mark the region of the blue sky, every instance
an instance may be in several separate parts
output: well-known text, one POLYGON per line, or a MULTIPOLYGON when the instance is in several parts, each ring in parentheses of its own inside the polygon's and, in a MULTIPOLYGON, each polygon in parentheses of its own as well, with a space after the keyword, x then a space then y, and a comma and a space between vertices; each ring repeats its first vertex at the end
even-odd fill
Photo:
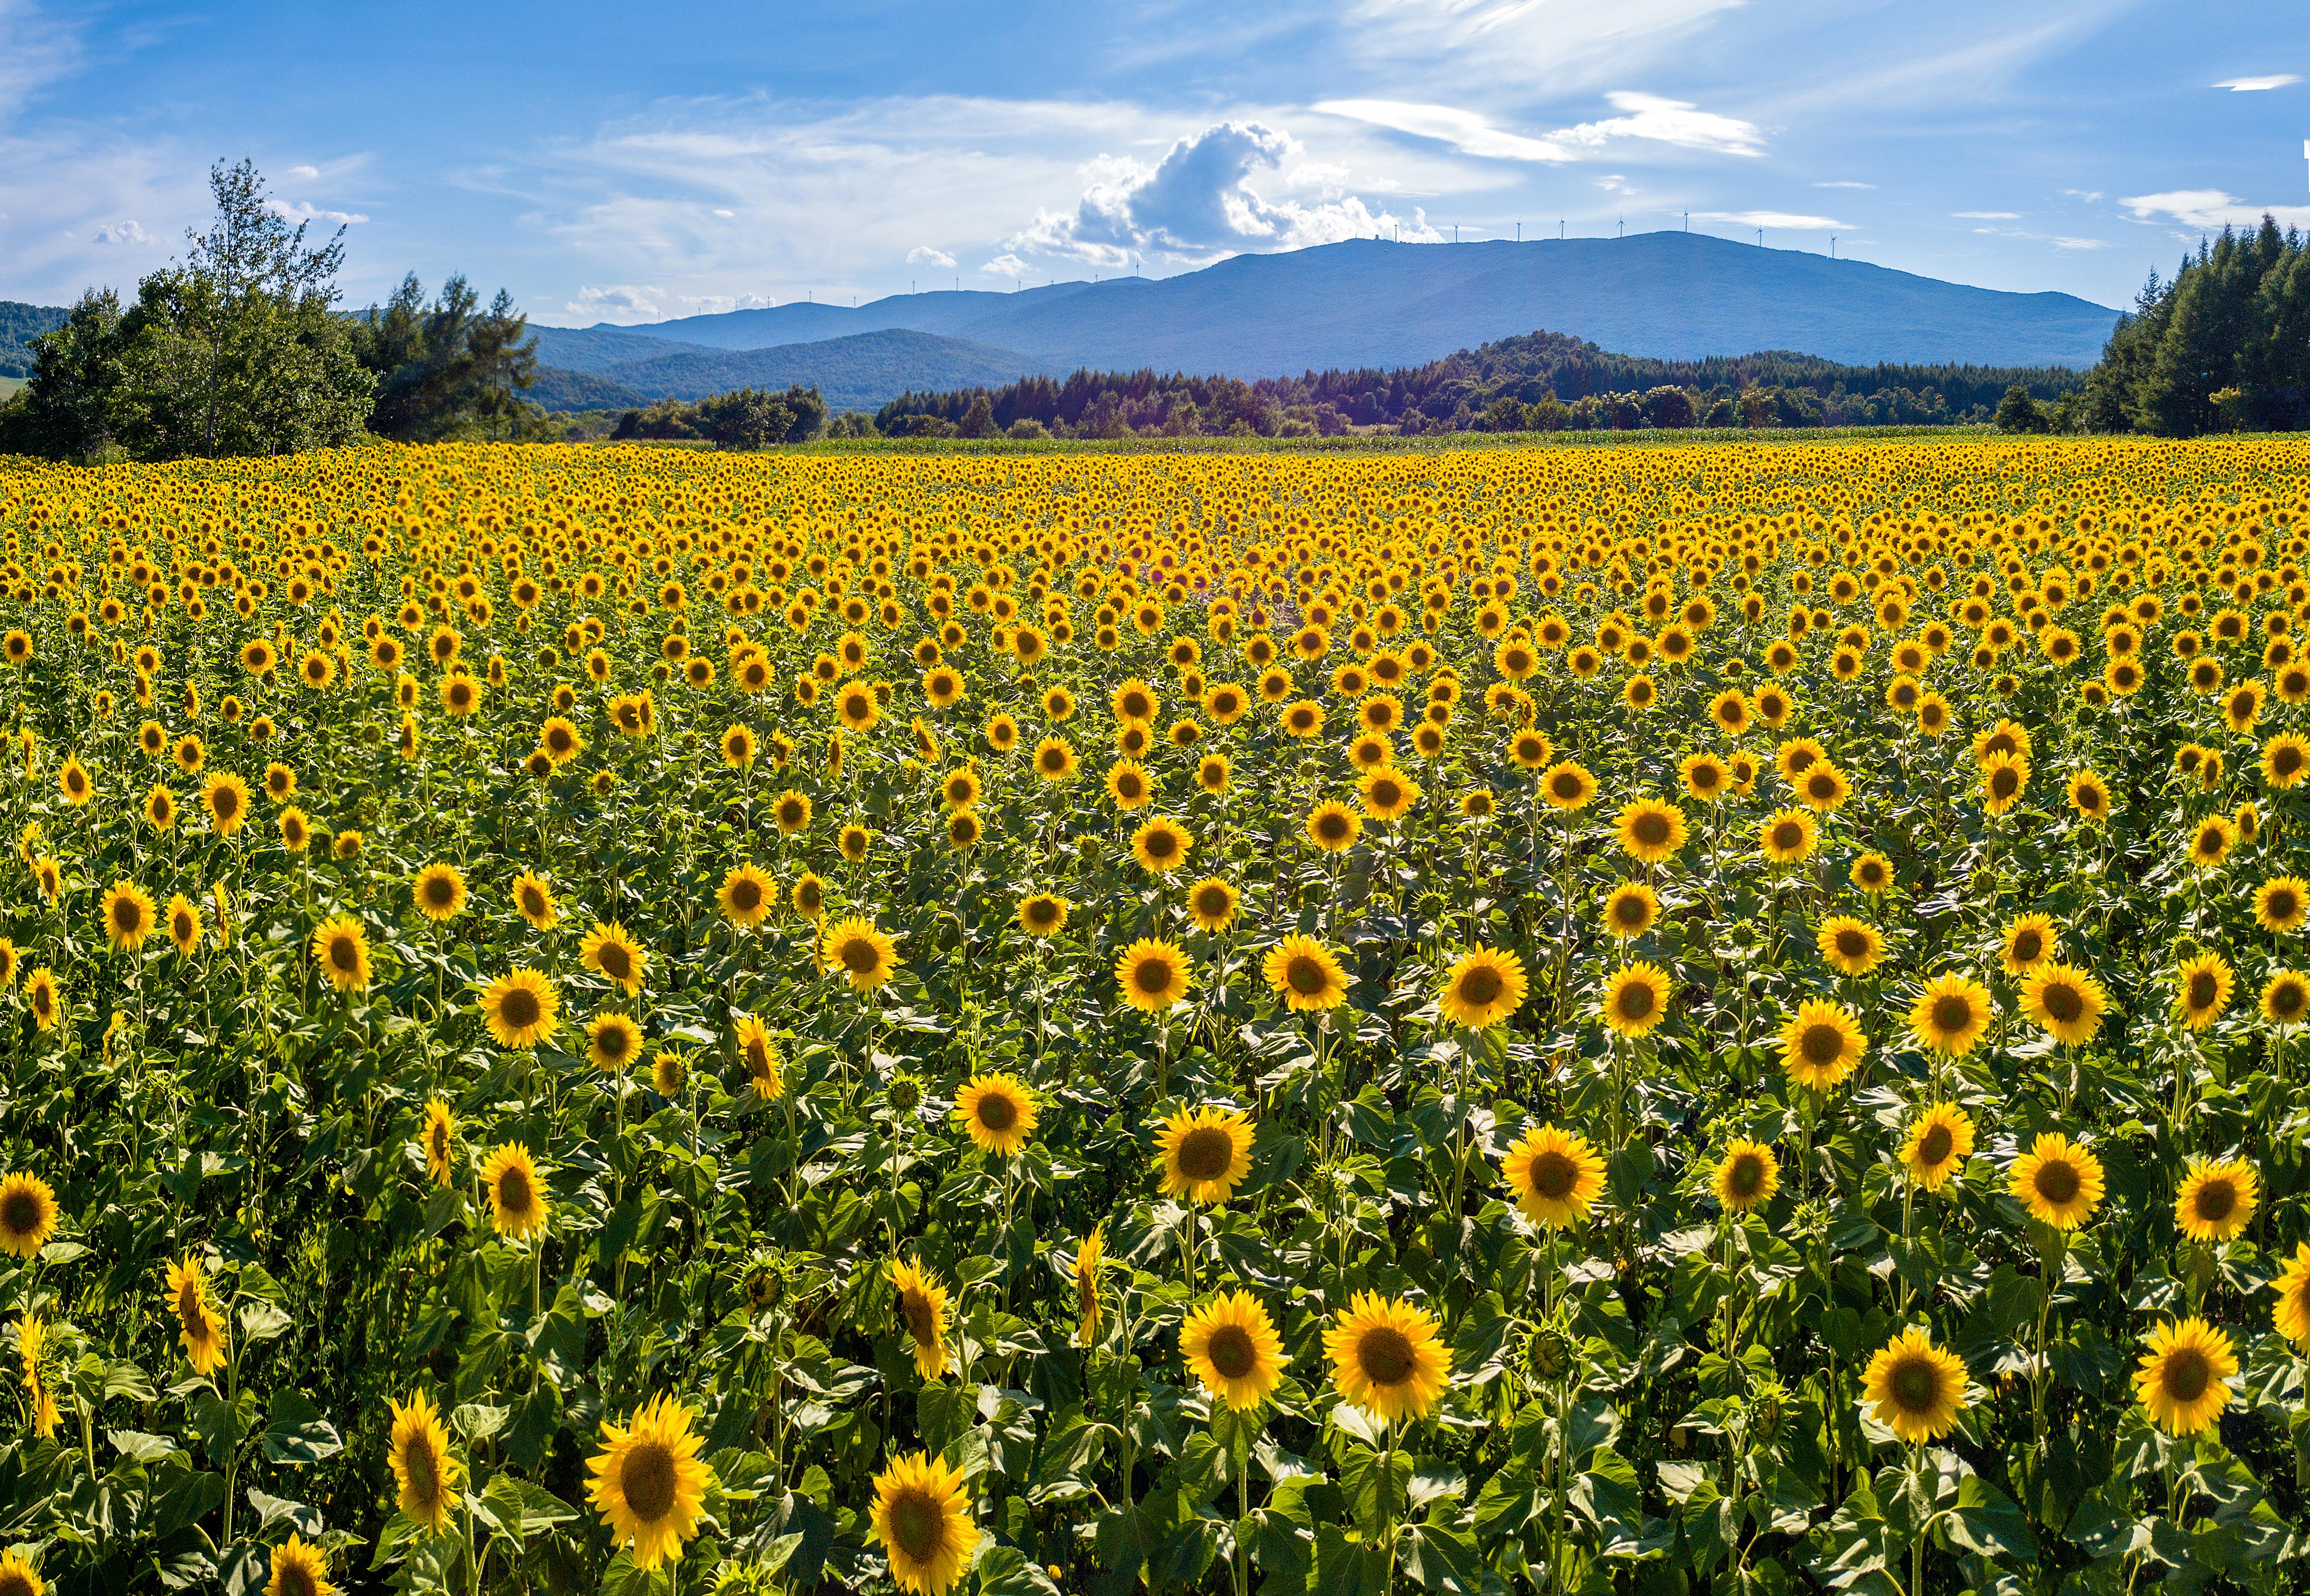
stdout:
POLYGON ((1164 276, 1226 256, 1375 233, 1429 240, 1682 227, 1844 256, 2001 290, 2059 290, 2118 306, 2208 229, 2263 211, 2310 228, 2310 5, 2097 0, 1425 0, 954 4, 64 4, 0 0, 0 297, 61 304, 91 282, 126 286, 176 253, 204 213, 210 160, 254 157, 290 213, 348 225, 348 296, 366 302, 412 269, 429 284, 462 269, 487 293, 502 283, 543 323, 638 322, 813 296, 840 303, 936 284, 998 288, 1138 268, 1164 276))

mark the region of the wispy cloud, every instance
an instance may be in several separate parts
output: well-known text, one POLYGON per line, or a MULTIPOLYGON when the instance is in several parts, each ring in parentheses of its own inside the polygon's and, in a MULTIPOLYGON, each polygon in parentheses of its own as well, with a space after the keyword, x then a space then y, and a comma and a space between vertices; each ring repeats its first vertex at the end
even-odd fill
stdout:
POLYGON ((1494 126, 1472 112, 1458 108, 1381 100, 1330 100, 1317 102, 1312 108, 1320 113, 1360 121, 1448 144, 1459 152, 1474 157, 1555 163, 1576 160, 1576 152, 1563 143, 1508 132, 1494 126))
POLYGON ((2271 74, 2238 77, 2216 82, 2212 87, 2235 91, 2267 91, 2301 82, 2301 75, 2291 74, 2271 74))
POLYGON ((1826 217, 1767 211, 1720 212, 1716 211, 1697 211, 1691 213, 1697 219, 1738 225, 1745 228, 1780 230, 1844 230, 1851 224, 1826 217))
POLYGON ((2227 226, 2254 227, 2264 213, 2270 214, 2282 226, 2310 226, 2310 206, 2254 205, 2219 188, 2167 191, 2120 198, 2119 202, 2137 221, 2167 219, 2205 231, 2227 226))
POLYGON ((1815 182, 1811 186, 1824 189, 1863 190, 1873 191, 1879 186, 1875 184, 1854 180, 1830 180, 1815 182))
POLYGON ((1481 158, 1549 163, 1573 161, 1620 141, 1643 141, 1723 154, 1753 157, 1763 155, 1763 134, 1752 123, 1699 109, 1695 104, 1625 90, 1606 95, 1607 101, 1621 115, 1582 123, 1535 136, 1507 131, 1462 108, 1384 100, 1329 100, 1317 102, 1315 110, 1446 143, 1463 154, 1481 158))
POLYGON ((1991 221, 2004 221, 2018 220, 2021 213, 2002 211, 1958 211, 1950 213, 1954 218, 1970 220, 1991 221))

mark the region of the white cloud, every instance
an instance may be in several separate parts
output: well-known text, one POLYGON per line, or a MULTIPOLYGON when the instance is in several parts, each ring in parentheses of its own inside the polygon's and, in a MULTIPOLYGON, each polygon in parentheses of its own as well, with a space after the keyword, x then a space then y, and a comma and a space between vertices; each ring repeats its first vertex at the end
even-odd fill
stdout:
POLYGON ((984 263, 978 269, 982 273, 1002 277, 1018 278, 1025 274, 1027 264, 1012 253, 1005 252, 984 263))
POLYGON ((663 290, 654 285, 641 284, 586 285, 580 286, 578 299, 565 303, 566 313, 599 321, 638 323, 664 319, 661 302, 665 296, 663 290))
POLYGON ((2228 225, 2246 229, 2257 227, 2263 213, 2270 213, 2281 227, 2310 225, 2310 206, 2253 205, 2219 188, 2169 191, 2121 198, 2118 202, 2132 213, 2133 221, 2149 221, 2163 217, 2207 232, 2228 225))
POLYGON ((732 295, 677 296, 678 301, 689 314, 723 314, 736 310, 770 308, 775 302, 767 297, 756 294, 732 295))
POLYGON ((1873 190, 1879 186, 1869 183, 1851 180, 1817 181, 1812 186, 1824 189, 1873 190))
POLYGON ((308 201, 291 204, 276 198, 267 202, 268 207, 280 216, 293 221, 321 221, 343 226, 364 223, 369 220, 368 214, 317 208, 308 201))
POLYGON ((1763 154, 1761 131, 1748 122, 1698 109, 1694 104, 1633 91, 1613 91, 1605 97, 1620 116, 1580 124, 1534 137, 1498 129, 1473 112, 1455 107, 1382 100, 1334 100, 1319 101, 1313 109, 1449 144, 1462 153, 1476 157, 1554 164, 1575 160, 1617 140, 1641 140, 1718 153, 1753 157, 1763 154))
POLYGON ((1616 0, 1611 4, 1561 5, 1527 0, 1355 0, 1350 4, 1324 10, 1335 22, 1338 45, 1369 68, 1372 81, 1427 85, 1430 100, 1457 99, 1473 89, 1494 88, 1518 100, 1581 91, 1656 68, 1688 67, 1694 49, 1690 38, 1720 14, 1742 9, 1742 0, 1616 0))
POLYGON ((2076 198, 2088 203, 2099 202, 2104 196, 2102 191, 2097 191, 2066 188, 2060 191, 2064 195, 2076 198))
POLYGON ((934 265, 951 271, 956 265, 956 257, 951 254, 927 245, 917 245, 908 251, 905 259, 909 265, 934 265))
POLYGON ((1827 230, 1845 229, 1849 224, 1825 217, 1763 211, 1733 212, 1694 212, 1695 218, 1738 225, 1745 228, 1780 230, 1827 230))
POLYGON ((2300 82, 2302 79, 2299 74, 2274 74, 2239 77, 2217 82, 2211 87, 2236 91, 2270 91, 2300 82))
POLYGON ((2019 220, 2020 213, 2017 213, 1996 211, 1963 211, 1950 213, 1956 219, 1987 221, 2005 221, 2019 220))
POLYGON ((734 210, 725 207, 714 207, 711 212, 714 216, 723 219, 734 219, 736 214, 734 210))
POLYGON ((2058 249, 2067 251, 2089 251, 2108 247, 2106 241, 2089 238, 2047 234, 2027 230, 1993 226, 1981 226, 1971 230, 1977 235, 1984 235, 2050 244, 2058 249))
POLYGON ((108 245, 145 245, 152 241, 150 236, 135 219, 99 226, 92 236, 92 242, 108 245))
POLYGON ((308 181, 317 178, 320 175, 318 168, 309 164, 292 165, 284 169, 282 176, 293 180, 308 181))

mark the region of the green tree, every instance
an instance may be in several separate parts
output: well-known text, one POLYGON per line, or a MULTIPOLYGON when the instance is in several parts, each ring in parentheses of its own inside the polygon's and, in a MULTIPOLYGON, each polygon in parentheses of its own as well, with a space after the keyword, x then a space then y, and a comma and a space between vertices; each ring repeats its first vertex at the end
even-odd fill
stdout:
POLYGON ((383 306, 372 305, 353 321, 352 334, 357 359, 377 381, 376 403, 368 423, 372 431, 407 441, 521 436, 535 428, 538 412, 518 396, 536 380, 536 341, 504 289, 485 309, 463 275, 449 277, 430 307, 418 278, 412 273, 383 306))
POLYGON ((794 412, 768 391, 750 387, 732 391, 700 400, 693 408, 698 433, 727 448, 758 448, 783 441, 795 421, 794 412))
POLYGON ((983 390, 976 395, 959 424, 960 436, 974 439, 986 438, 995 435, 997 429, 988 396, 983 390))
POLYGON ((2044 433, 2051 430, 2051 419, 2046 411, 2034 401, 2024 387, 2017 384, 2009 387, 1996 410, 1994 424, 2000 431, 2012 433, 2044 433))
POLYGON ((0 426, 0 451, 84 459, 100 453, 112 444, 119 374, 122 311, 116 292, 91 289, 71 310, 63 327, 33 341, 35 361, 31 379, 0 426))

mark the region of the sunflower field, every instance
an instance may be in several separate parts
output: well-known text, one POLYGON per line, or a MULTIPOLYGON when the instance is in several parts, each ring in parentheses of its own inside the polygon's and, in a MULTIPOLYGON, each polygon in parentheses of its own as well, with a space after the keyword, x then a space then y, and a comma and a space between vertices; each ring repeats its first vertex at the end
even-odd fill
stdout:
POLYGON ((1371 455, 746 455, 482 445, 89 470, 0 461, 0 1596, 125 1592, 1333 1593, 2281 1591, 2310 1585, 2310 447, 1964 438, 1852 445, 1475 449, 1371 455))

